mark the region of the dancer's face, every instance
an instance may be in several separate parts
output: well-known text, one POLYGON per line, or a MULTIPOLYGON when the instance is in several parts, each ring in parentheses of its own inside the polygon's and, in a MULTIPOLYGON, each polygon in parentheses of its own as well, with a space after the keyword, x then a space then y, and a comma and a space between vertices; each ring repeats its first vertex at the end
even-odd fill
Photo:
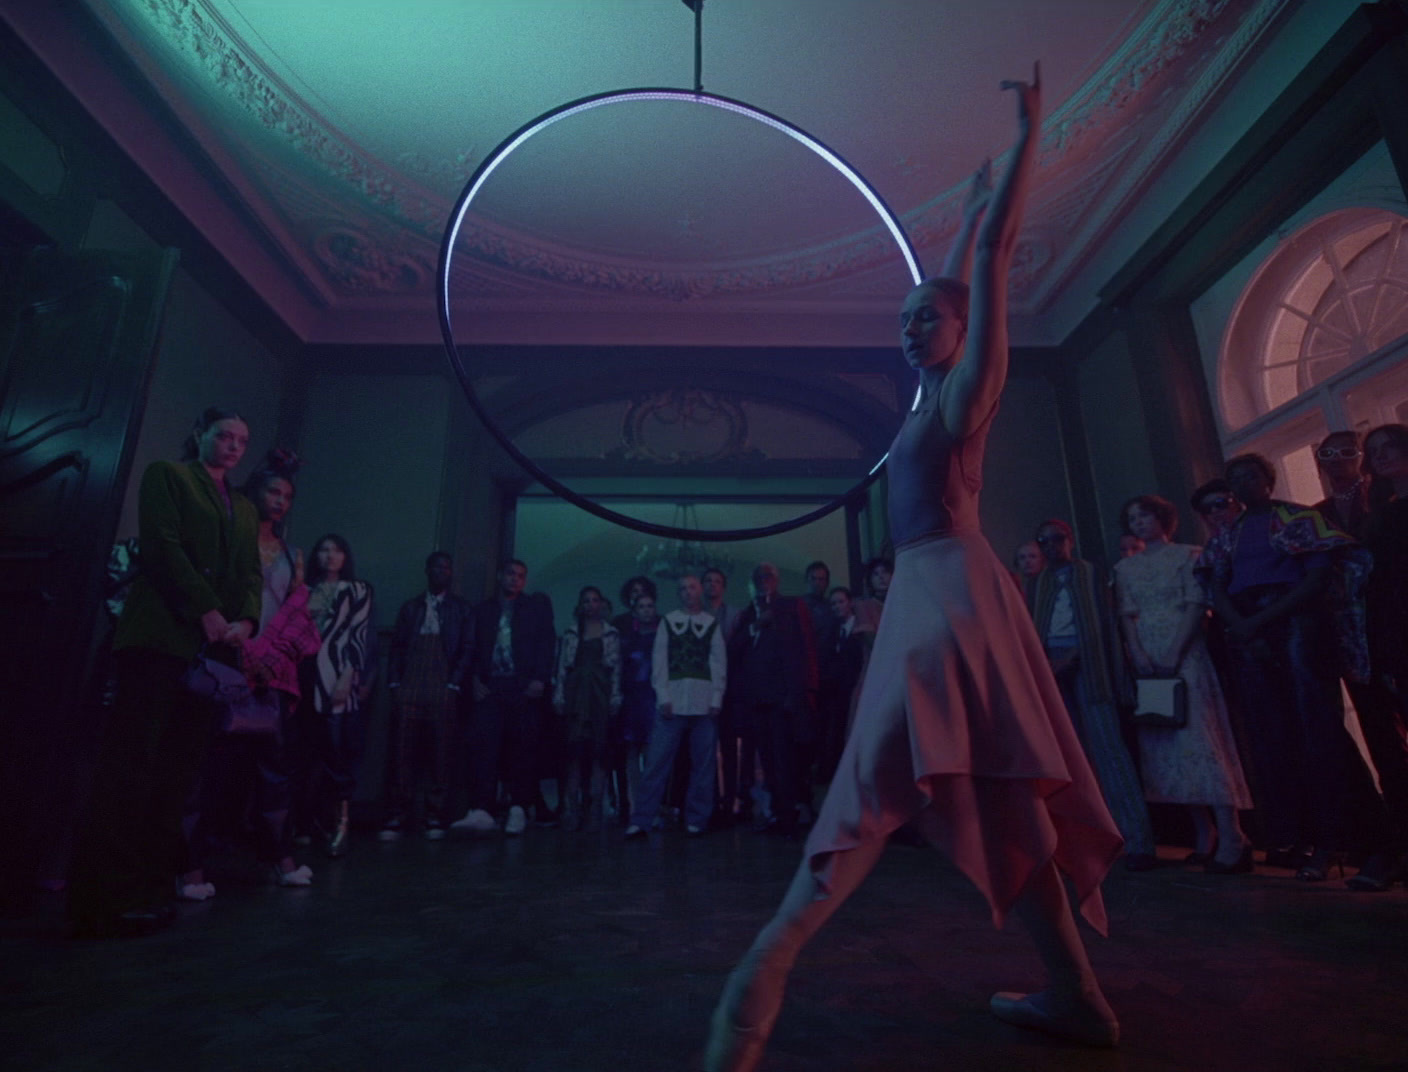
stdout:
POLYGON ((641 594, 632 605, 632 614, 636 620, 646 623, 653 621, 656 616, 655 599, 647 594, 641 594))
POLYGON ((901 341, 906 361, 915 369, 944 368, 957 360, 966 334, 966 330, 951 300, 931 286, 919 286, 909 293, 900 311, 901 341))

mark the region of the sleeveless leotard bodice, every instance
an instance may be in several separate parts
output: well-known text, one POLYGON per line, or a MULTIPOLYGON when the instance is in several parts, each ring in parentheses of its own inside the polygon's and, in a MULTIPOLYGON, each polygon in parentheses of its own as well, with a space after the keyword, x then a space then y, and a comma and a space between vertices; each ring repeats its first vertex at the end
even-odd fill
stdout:
POLYGON ((978 503, 986 438, 996 409, 971 434, 959 439, 944 426, 936 395, 907 417, 891 447, 888 463, 890 531, 895 547, 922 537, 952 533, 975 533, 979 531, 978 503))

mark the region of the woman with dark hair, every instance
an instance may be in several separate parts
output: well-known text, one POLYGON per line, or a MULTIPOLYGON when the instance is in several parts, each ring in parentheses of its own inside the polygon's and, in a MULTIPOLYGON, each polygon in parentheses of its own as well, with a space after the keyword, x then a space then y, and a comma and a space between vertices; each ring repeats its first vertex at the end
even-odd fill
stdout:
POLYGON ((278 732, 271 734, 218 734, 202 774, 194 812, 187 819, 192 860, 190 868, 180 879, 180 897, 187 900, 205 900, 216 892, 203 870, 212 831, 235 833, 242 829, 247 813, 252 819, 256 857, 271 870, 275 882, 282 886, 306 886, 312 882, 311 868, 297 865, 292 856, 289 824, 290 778, 288 747, 293 735, 292 718, 299 696, 298 663, 319 650, 319 636, 307 610, 309 593, 303 581, 303 558, 283 537, 286 517, 293 503, 299 460, 294 452, 276 448, 246 480, 241 491, 255 505, 259 515, 258 543, 263 580, 259 633, 243 646, 242 666, 253 688, 273 690, 281 710, 278 732))
POLYGON ((865 629, 873 632, 878 630, 895 567, 895 561, 887 556, 876 556, 863 565, 867 595, 854 601, 853 610, 858 621, 865 629))
POLYGON ((635 600, 623 630, 619 626, 622 699, 618 721, 616 752, 619 758, 618 812, 627 822, 639 798, 644 753, 657 716, 657 700, 652 681, 653 651, 660 620, 654 594, 642 593, 635 600))
POLYGON ((624 635, 631 622, 631 618, 637 598, 642 595, 648 595, 652 601, 658 602, 658 594, 657 587, 651 579, 645 576, 635 576, 624 582, 620 590, 620 597, 622 612, 614 617, 608 612, 612 625, 624 635))
POLYGON ((373 587, 357 577, 352 550, 346 538, 330 532, 315 542, 307 580, 310 590, 309 608, 322 640, 315 659, 304 663, 302 700, 299 709, 301 748, 295 794, 295 829, 305 831, 327 824, 327 813, 335 805, 336 817, 326 851, 333 858, 345 855, 349 845, 350 801, 355 794, 365 736, 362 710, 374 673, 373 587))
POLYGON ((1039 83, 1004 82, 1019 95, 1019 138, 978 233, 972 293, 958 280, 928 280, 910 291, 899 314, 904 355, 920 376, 920 391, 889 453, 890 525, 898 554, 852 732, 791 886, 778 910, 731 975, 714 1016, 704 1065, 712 1072, 755 1069, 780 1009, 785 981, 802 946, 873 869, 891 832, 910 820, 984 891, 997 924, 1014 909, 1024 919, 1050 975, 1050 988, 1036 995, 997 993, 989 1005, 999 1019, 1093 1045, 1114 1045, 1119 1025, 1101 994, 1076 927, 1060 872, 1070 875, 1086 918, 1103 931, 1105 922, 1099 884, 1122 848, 1019 593, 978 529, 978 501, 984 448, 1007 374, 1006 284, 1039 139, 1039 83))
POLYGON ((184 676, 200 652, 233 666, 259 623, 262 580, 257 546, 258 516, 254 505, 228 485, 228 475, 241 461, 250 437, 246 422, 236 411, 210 407, 200 415, 186 441, 181 463, 153 462, 142 475, 138 504, 141 567, 118 622, 113 646, 117 692, 94 777, 89 819, 76 851, 67 910, 79 933, 98 935, 149 933, 173 921, 173 879, 186 860, 181 825, 183 807, 203 762, 214 726, 214 708, 187 689, 184 676))
POLYGON ((574 613, 575 624, 563 634, 559 646, 552 704, 557 714, 565 720, 564 737, 566 747, 567 773, 561 810, 562 829, 575 832, 582 824, 584 775, 589 784, 586 817, 590 828, 599 828, 602 815, 608 736, 621 704, 621 669, 620 632, 606 619, 607 603, 598 587, 583 586, 574 613))
POLYGON ((1142 541, 1144 549, 1115 563, 1114 570, 1115 601, 1129 659, 1138 676, 1180 677, 1186 685, 1187 723, 1178 729, 1140 725, 1137 731, 1145 799, 1151 802, 1186 804, 1195 825, 1196 845, 1189 862, 1203 863, 1208 872, 1227 874, 1252 871, 1251 843, 1240 827, 1238 809, 1252 807, 1223 697, 1203 636, 1208 599, 1194 568, 1202 549, 1172 542, 1179 520, 1174 504, 1158 496, 1140 495, 1125 502, 1119 518, 1124 532, 1142 541))

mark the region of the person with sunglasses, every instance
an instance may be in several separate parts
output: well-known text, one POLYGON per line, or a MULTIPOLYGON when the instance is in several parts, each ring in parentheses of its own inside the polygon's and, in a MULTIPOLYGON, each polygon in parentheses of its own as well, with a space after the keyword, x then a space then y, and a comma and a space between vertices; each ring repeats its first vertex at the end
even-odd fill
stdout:
POLYGON ((1219 476, 1199 486, 1190 497, 1190 505, 1202 519, 1211 537, 1233 524, 1245 508, 1232 492, 1226 480, 1219 476))
POLYGON ((1360 469, 1364 455, 1360 447, 1358 433, 1351 430, 1332 432, 1321 441, 1315 452, 1317 468, 1328 493, 1326 498, 1315 504, 1314 508, 1333 524, 1358 539, 1362 539, 1369 512, 1368 481, 1360 469))

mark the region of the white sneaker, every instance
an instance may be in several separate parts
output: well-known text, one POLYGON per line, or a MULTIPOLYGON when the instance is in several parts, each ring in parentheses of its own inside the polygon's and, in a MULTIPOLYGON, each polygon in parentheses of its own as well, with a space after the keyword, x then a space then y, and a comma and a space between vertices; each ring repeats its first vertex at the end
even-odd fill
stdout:
POLYGON ((212 883, 192 883, 180 884, 177 897, 181 900, 199 902, 214 896, 216 891, 212 883))
POLYGON ((313 872, 307 865, 302 865, 291 871, 283 872, 275 865, 274 870, 274 880, 277 885, 285 887, 303 887, 310 886, 312 882, 313 872))
POLYGON ((488 812, 481 809, 470 809, 464 818, 449 825, 451 829, 457 831, 466 831, 476 833, 491 833, 497 829, 497 824, 493 818, 488 812))
POLYGON ((505 835, 518 836, 523 833, 527 825, 526 812, 521 806, 515 805, 510 808, 504 828, 505 835))

